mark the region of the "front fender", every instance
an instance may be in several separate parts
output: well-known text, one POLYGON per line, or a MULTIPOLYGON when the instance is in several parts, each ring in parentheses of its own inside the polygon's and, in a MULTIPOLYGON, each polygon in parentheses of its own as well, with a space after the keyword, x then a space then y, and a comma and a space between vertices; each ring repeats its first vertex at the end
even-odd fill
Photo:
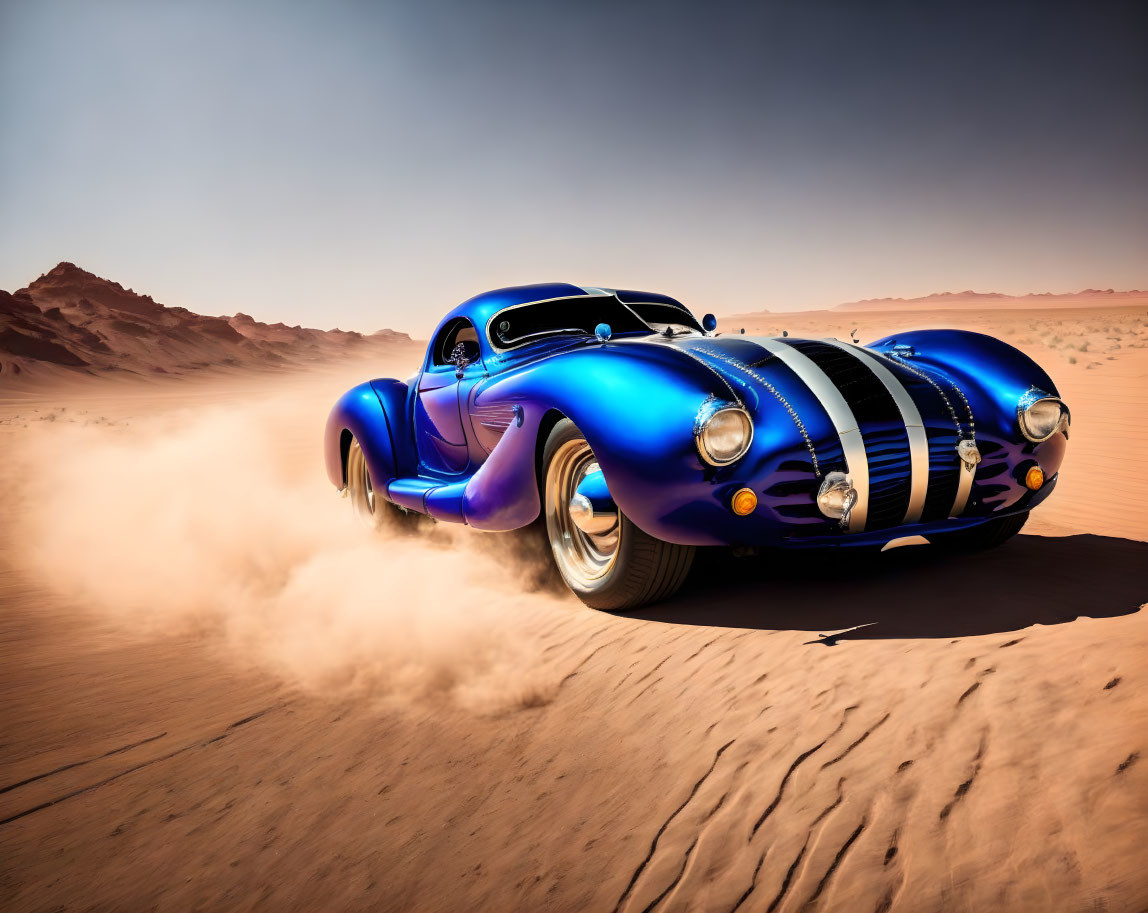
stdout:
POLYGON ((911 346, 915 354, 905 360, 909 365, 919 361, 926 365, 941 369, 975 394, 974 411, 980 406, 977 425, 1000 435, 1015 435, 1019 433, 1016 423, 1016 407, 1020 399, 1033 385, 1050 394, 1059 395, 1057 388, 1047 373, 1029 356, 1012 346, 992 336, 968 331, 937 329, 901 333, 879 340, 867 346, 887 354, 899 346, 911 346))
POLYGON ((462 499, 461 514, 468 524, 479 529, 494 531, 510 530, 529 525, 538 516, 541 506, 535 472, 535 458, 541 422, 546 413, 535 409, 527 422, 525 410, 516 410, 516 417, 488 458, 466 484, 462 499))
MULTIPOLYGON (((523 427, 510 429, 491 455, 489 473, 485 465, 467 489, 475 507, 482 501, 492 505, 498 498, 483 499, 478 477, 491 486, 510 478, 534 480, 539 424, 544 415, 554 409, 574 422, 590 442, 615 502, 637 526, 654 535, 662 527, 663 515, 688 498, 705 475, 694 444, 693 426, 701 404, 710 394, 728 399, 733 395, 713 370, 668 347, 620 342, 589 347, 541 360, 481 387, 473 402, 478 406, 510 404, 521 408, 523 427)), ((537 495, 527 501, 533 512, 526 522, 538 515, 537 495)), ((516 521, 525 514, 516 511, 516 521)))
MULTIPOLYGON (((1016 506, 1031 507, 1049 495, 1053 484, 1047 484, 1038 492, 1029 492, 1023 482, 1025 470, 1036 462, 1050 481, 1054 483, 1066 450, 1066 436, 1059 432, 1040 444, 1027 441, 1018 425, 1018 403, 1032 387, 1059 397, 1058 389, 1046 371, 1025 353, 994 337, 969 331, 938 329, 901 333, 878 340, 868 346, 884 354, 896 353, 898 345, 912 347, 902 362, 948 376, 966 396, 975 421, 976 437, 983 459, 974 479, 973 497, 995 512, 1016 506)), ((953 407, 961 411, 962 404, 954 402, 953 407)))

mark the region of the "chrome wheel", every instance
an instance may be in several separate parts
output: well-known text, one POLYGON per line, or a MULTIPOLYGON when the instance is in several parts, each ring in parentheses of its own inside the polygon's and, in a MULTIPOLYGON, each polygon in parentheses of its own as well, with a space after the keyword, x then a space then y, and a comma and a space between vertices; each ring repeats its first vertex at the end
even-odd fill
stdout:
POLYGON ((543 448, 543 511, 548 541, 556 565, 564 581, 583 602, 593 608, 612 611, 634 609, 671 596, 683 584, 693 560, 694 547, 659 540, 640 529, 612 499, 601 473, 595 456, 584 435, 570 419, 562 418, 551 428, 543 448))
POLYGON ((618 557, 622 523, 616 521, 611 528, 597 534, 583 530, 577 521, 580 501, 585 501, 577 493, 578 486, 590 475, 601 471, 588 443, 580 438, 564 442, 552 455, 548 466, 545 487, 545 515, 548 536, 556 562, 568 583, 576 589, 589 590, 609 575, 618 557))
POLYGON ((346 467, 347 489, 355 515, 364 525, 374 528, 378 526, 379 520, 376 510, 376 498, 370 474, 362 448, 356 439, 352 438, 348 450, 346 467))

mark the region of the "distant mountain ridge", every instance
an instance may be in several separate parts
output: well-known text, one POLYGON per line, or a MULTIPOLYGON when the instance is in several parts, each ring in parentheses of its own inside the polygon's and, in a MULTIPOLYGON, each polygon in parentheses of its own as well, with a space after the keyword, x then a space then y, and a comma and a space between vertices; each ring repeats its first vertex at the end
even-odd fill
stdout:
POLYGON ((1079 292, 1059 293, 1044 292, 1013 295, 996 292, 978 292, 970 290, 955 292, 942 292, 914 298, 898 298, 892 297, 867 299, 835 305, 832 310, 885 310, 926 306, 937 307, 973 305, 992 305, 1008 307, 1059 307, 1134 304, 1148 298, 1148 291, 1133 290, 1093 289, 1089 288, 1079 292))
POLYGON ((180 307, 170 307, 67 262, 63 262, 15 293, 0 291, 0 377, 22 374, 77 372, 96 374, 123 372, 145 375, 183 374, 208 368, 272 366, 318 362, 345 356, 391 351, 411 341, 408 335, 385 329, 369 336, 354 331, 322 330, 261 323, 240 312, 232 317, 204 316, 180 307))

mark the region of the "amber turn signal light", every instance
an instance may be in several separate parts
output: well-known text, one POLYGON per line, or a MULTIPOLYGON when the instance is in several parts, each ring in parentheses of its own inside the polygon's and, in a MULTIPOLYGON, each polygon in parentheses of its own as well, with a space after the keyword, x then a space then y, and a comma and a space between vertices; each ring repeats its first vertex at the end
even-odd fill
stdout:
POLYGON ((1043 472, 1040 467, 1033 465, 1027 472, 1025 478, 1025 483, 1027 488, 1033 491, 1037 491, 1042 487, 1044 480, 1043 472))
POLYGON ((757 496, 753 490, 749 488, 742 488, 733 495, 731 502, 731 508, 734 513, 739 516, 744 516, 748 515, 754 511, 758 502, 757 496))

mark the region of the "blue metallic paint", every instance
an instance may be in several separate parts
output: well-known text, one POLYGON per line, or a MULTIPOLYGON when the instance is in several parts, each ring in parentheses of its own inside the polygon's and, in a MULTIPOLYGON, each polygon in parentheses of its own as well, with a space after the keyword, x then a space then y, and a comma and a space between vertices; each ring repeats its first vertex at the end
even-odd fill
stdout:
POLYGON ((602 472, 588 474, 577 487, 576 492, 586 498, 596 512, 612 512, 617 508, 610 493, 602 472))
MULTIPOLYGON (((573 420, 593 447, 607 493, 637 526, 657 538, 682 544, 875 545, 896 537, 959 530, 1038 504, 1052 492, 1064 450, 1063 433, 1037 445, 1024 439, 1016 423, 1016 403, 1031 386, 1058 393, 1045 372, 1021 352, 991 337, 954 330, 916 331, 879 340, 865 347, 908 391, 929 434, 930 486, 944 488, 958 468, 953 410, 964 428, 966 400, 983 457, 962 517, 933 516, 926 522, 904 525, 900 515, 882 527, 848 534, 817 511, 813 500, 820 481, 831 470, 848 470, 839 435, 819 397, 783 361, 750 338, 690 335, 673 338, 631 335, 604 343, 585 337, 558 337, 497 353, 487 339, 487 321, 504 307, 550 298, 587 296, 589 307, 597 290, 556 283, 490 291, 464 302, 446 316, 431 339, 459 317, 472 321, 479 337, 480 359, 456 374, 454 366, 435 365, 430 347, 419 374, 408 383, 379 380, 353 388, 338 401, 326 425, 326 462, 331 482, 342 489, 346 433, 361 442, 377 490, 402 507, 486 530, 509 530, 530 524, 540 511, 537 465, 543 434, 559 414, 573 420), (699 460, 692 431, 699 408, 710 397, 744 404, 756 431, 748 452, 731 466, 715 468, 699 460), (748 486, 759 494, 759 508, 746 518, 734 515, 728 505, 734 490, 748 486), (1049 481, 1036 493, 1025 488, 1023 474, 1036 461, 1049 481), (948 394, 949 406, 933 385, 910 370, 923 371, 948 394)), ((873 497, 907 491, 911 463, 904 423, 883 414, 857 417, 868 450, 873 497)), ((620 290, 621 301, 681 304, 664 295, 620 290)), ((787 346, 816 346, 816 341, 785 339, 787 346)))
MULTIPOLYGON (((384 402, 395 403, 398 399, 396 386, 405 389, 405 385, 389 380, 377 380, 358 385, 345 393, 337 402, 328 418, 325 435, 325 463, 329 480, 341 489, 346 485, 345 472, 346 447, 351 434, 359 441, 363 449, 373 479, 394 478, 409 467, 400 460, 396 461, 396 450, 388 414, 401 418, 403 411, 385 408, 384 402)), ((401 396, 401 400, 405 402, 405 391, 401 396)))
POLYGON ((1047 483, 1035 496, 1024 485, 1024 473, 1034 462, 1040 465, 1046 478, 1054 482, 1064 457, 1066 436, 1058 432, 1045 442, 1032 444, 1021 434, 1016 419, 1017 402, 1033 385, 1054 396, 1060 396, 1056 386, 1044 370, 1025 354, 991 336, 966 331, 938 329, 909 332, 883 338, 868 346, 883 353, 898 345, 910 345, 915 353, 908 361, 926 367, 938 375, 952 378, 964 390, 976 417, 977 440, 980 444, 985 462, 978 469, 973 487, 974 497, 996 514, 1016 506, 1030 507, 1047 497, 1053 485, 1047 483))

